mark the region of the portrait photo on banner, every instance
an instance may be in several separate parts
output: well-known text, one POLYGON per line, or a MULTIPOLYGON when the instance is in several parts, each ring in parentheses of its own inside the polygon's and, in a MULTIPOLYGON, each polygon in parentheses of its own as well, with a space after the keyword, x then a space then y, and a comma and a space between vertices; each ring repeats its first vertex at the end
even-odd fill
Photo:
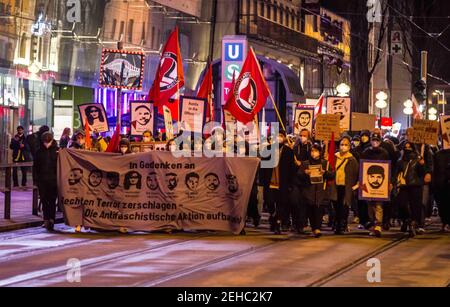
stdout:
POLYGON ((170 140, 170 139, 174 138, 174 130, 172 116, 171 111, 167 106, 163 106, 164 119, 164 123, 166 135, 166 138, 170 140))
POLYGON ((82 127, 85 127, 87 121, 91 131, 104 132, 108 132, 109 130, 108 121, 105 110, 103 104, 89 103, 91 104, 87 104, 79 105, 79 109, 80 117, 82 121, 82 127))
POLYGON ((441 120, 440 121, 441 125, 442 145, 444 149, 450 149, 450 116, 446 115, 448 116, 441 116, 441 120))
POLYGON ((144 101, 130 101, 130 113, 131 113, 130 117, 131 135, 134 136, 142 136, 145 131, 151 131, 153 136, 155 129, 155 119, 154 104, 144 101))
POLYGON ((300 135, 301 131, 305 129, 307 129, 311 134, 314 126, 314 111, 315 107, 313 106, 299 106, 295 109, 294 118, 294 134, 296 135, 300 135))
POLYGON ((120 50, 103 49, 100 76, 100 86, 105 87, 129 89, 130 90, 141 90, 143 79, 145 57, 143 53, 120 50))
POLYGON ((181 112, 181 126, 184 131, 190 131, 196 133, 203 134, 203 127, 206 119, 207 103, 207 99, 197 98, 193 97, 181 96, 180 104, 181 112))
POLYGON ((341 116, 340 125, 341 131, 350 131, 351 115, 351 99, 348 97, 327 97, 327 114, 337 114, 341 116))
POLYGON ((391 181, 391 161, 360 160, 360 179, 359 200, 376 201, 390 201, 390 190, 389 192, 391 181))

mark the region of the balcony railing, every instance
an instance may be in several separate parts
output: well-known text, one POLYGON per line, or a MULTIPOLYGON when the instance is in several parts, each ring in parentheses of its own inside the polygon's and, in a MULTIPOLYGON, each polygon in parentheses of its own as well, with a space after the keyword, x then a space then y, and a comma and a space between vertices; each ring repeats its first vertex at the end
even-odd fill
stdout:
POLYGON ((300 52, 304 52, 311 55, 316 55, 318 48, 318 42, 302 33, 289 28, 257 15, 240 15, 239 34, 246 35, 251 38, 273 42, 274 44, 287 46, 300 52))

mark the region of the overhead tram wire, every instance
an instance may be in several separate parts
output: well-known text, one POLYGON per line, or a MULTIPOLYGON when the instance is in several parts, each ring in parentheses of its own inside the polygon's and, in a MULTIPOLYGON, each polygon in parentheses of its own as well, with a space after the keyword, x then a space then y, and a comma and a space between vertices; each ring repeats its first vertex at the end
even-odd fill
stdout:
MULTIPOLYGON (((445 80, 441 78, 428 73, 427 75, 432 78, 442 82, 450 86, 450 82, 445 80)), ((386 54, 386 55, 393 56, 395 55, 391 53, 374 45, 373 47, 374 49, 386 54)), ((350 32, 350 35, 359 39, 367 44, 371 43, 366 39, 360 36, 350 32)), ((322 16, 308 9, 302 8, 304 11, 308 12, 312 15, 319 17, 317 18, 322 18, 322 16)), ((420 70, 420 68, 418 68, 405 62, 406 61, 401 61, 404 65, 416 70, 420 70)), ((338 28, 343 31, 345 30, 340 26, 336 25, 335 25, 338 28)), ((425 33, 430 34, 425 31, 425 33)))

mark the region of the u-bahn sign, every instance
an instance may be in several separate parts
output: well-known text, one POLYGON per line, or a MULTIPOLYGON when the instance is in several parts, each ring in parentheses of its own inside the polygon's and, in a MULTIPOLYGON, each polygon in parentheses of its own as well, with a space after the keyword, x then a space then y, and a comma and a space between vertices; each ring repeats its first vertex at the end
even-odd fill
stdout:
POLYGON ((226 101, 230 92, 233 78, 233 74, 235 71, 235 76, 237 79, 239 75, 244 62, 247 55, 248 47, 248 42, 246 36, 224 36, 222 43, 222 105, 226 104, 226 101))

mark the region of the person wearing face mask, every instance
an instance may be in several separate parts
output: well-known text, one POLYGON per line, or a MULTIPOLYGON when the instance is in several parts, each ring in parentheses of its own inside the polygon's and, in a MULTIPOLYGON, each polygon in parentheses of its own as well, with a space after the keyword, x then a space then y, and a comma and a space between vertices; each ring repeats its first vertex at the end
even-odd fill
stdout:
POLYGON ((167 142, 166 147, 166 151, 172 152, 172 153, 176 151, 177 150, 177 146, 174 139, 171 139, 167 142))
POLYGON ((337 201, 333 203, 335 211, 335 234, 342 234, 347 229, 349 210, 353 202, 354 197, 354 192, 357 187, 359 171, 359 164, 356 158, 351 154, 351 140, 349 136, 344 136, 340 143, 339 152, 335 154, 336 160, 336 179, 335 181, 337 193, 337 201))
POLYGON ((69 146, 69 148, 83 150, 85 149, 85 134, 84 132, 80 130, 75 133, 72 138, 72 142, 69 146))
POLYGON ((127 154, 131 154, 131 148, 129 139, 125 138, 120 139, 119 148, 120 152, 124 155, 127 154))
POLYGON ((278 135, 276 144, 271 145, 273 146, 278 144, 279 148, 279 163, 272 171, 270 182, 270 199, 268 205, 268 210, 270 215, 269 220, 271 227, 271 231, 275 232, 275 234, 281 234, 282 230, 286 231, 289 227, 290 211, 289 195, 292 191, 292 179, 295 173, 295 168, 293 152, 291 148, 287 144, 286 132, 282 131, 278 135))
POLYGON ((42 203, 44 216, 44 226, 48 231, 52 231, 54 227, 56 210, 57 190, 57 161, 58 149, 57 144, 50 132, 46 132, 41 136, 42 143, 41 148, 37 151, 34 163, 35 172, 39 179, 37 182, 40 199, 42 203))
MULTIPOLYGON (((307 225, 306 214, 306 205, 302 197, 302 189, 303 183, 301 178, 296 175, 293 179, 293 190, 290 195, 293 211, 294 223, 297 233, 304 234, 304 229, 307 225)), ((296 142, 293 148, 294 154, 294 161, 296 169, 296 172, 301 165, 302 161, 307 161, 310 157, 311 150, 312 146, 311 137, 310 131, 306 129, 301 130, 299 139, 296 142)))
POLYGON ((152 132, 147 130, 143 133, 142 142, 145 143, 149 143, 154 142, 154 140, 152 136, 152 132))
POLYGON ((326 193, 323 182, 334 179, 335 175, 328 162, 321 157, 322 147, 318 144, 311 145, 311 150, 309 158, 305 161, 303 161, 297 173, 298 177, 302 178, 302 197, 304 200, 306 208, 306 219, 309 220, 311 228, 313 232, 312 234, 317 238, 321 236, 321 228, 323 216, 323 213, 320 206, 324 199, 325 199, 326 193), (320 173, 322 176, 322 183, 316 183, 311 180, 311 166, 317 166, 320 165, 320 173))
MULTIPOLYGON (((31 161, 31 156, 30 149, 26 141, 26 138, 24 132, 24 128, 21 126, 17 126, 17 133, 11 141, 10 145, 10 149, 13 150, 13 155, 12 155, 14 163, 23 163, 31 161)), ((24 166, 20 167, 22 175, 22 187, 26 187, 27 183, 27 176, 28 168, 24 166)), ((13 170, 13 181, 14 187, 19 187, 18 178, 18 168, 14 167, 13 170)))
POLYGON ((411 236, 416 236, 416 229, 420 223, 421 217, 421 212, 422 188, 424 184, 423 179, 425 172, 425 161, 419 155, 414 145, 407 141, 404 145, 403 154, 397 164, 395 175, 398 193, 397 199, 399 203, 399 217, 402 221, 401 231, 406 232, 408 228, 411 236))
MULTIPOLYGON (((383 210, 384 202, 380 201, 368 201, 367 206, 369 222, 366 228, 369 228, 370 232, 370 235, 380 237, 382 232, 383 218, 383 210)), ((368 160, 389 161, 390 159, 388 152, 384 149, 381 146, 382 139, 380 133, 372 133, 371 138, 371 146, 364 151, 361 156, 361 160, 368 160)), ((390 188, 392 189, 392 184, 390 188)))

